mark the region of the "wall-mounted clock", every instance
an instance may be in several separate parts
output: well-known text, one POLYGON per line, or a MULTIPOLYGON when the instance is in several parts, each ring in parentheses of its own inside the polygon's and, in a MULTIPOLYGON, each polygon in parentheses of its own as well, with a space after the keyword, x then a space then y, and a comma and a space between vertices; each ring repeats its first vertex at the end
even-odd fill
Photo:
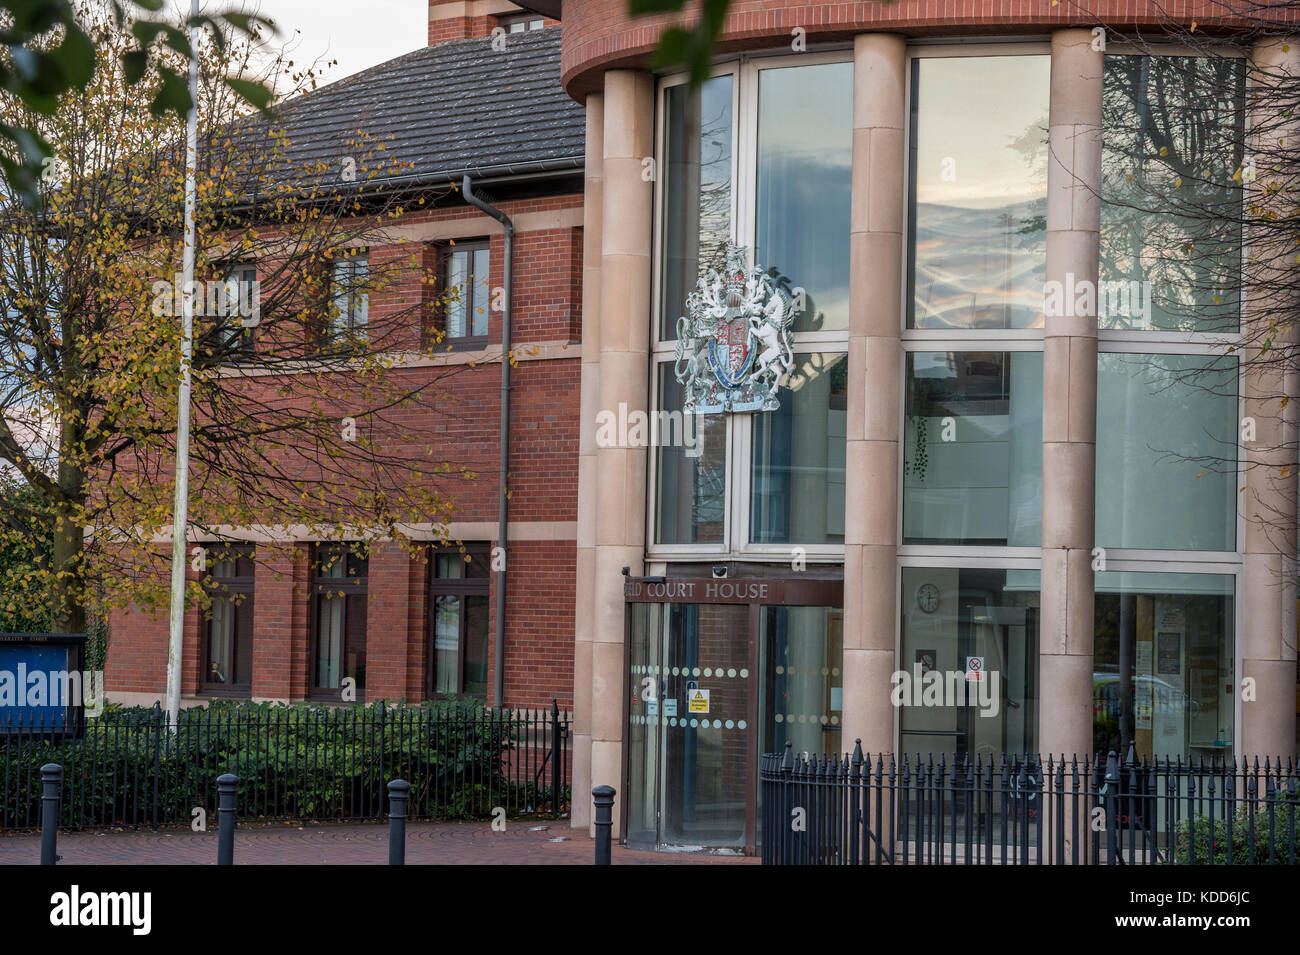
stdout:
POLYGON ((916 602, 919 609, 928 614, 933 613, 937 610, 940 602, 940 590, 935 584, 927 582, 919 586, 916 592, 916 602))

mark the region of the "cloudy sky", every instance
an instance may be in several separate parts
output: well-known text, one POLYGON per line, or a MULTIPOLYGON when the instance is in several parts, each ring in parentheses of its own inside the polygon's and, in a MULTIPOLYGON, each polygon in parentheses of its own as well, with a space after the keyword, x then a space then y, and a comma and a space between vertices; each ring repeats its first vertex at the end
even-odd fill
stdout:
POLYGON ((251 12, 258 7, 263 15, 274 20, 279 31, 278 44, 289 40, 294 46, 294 64, 311 62, 319 56, 339 61, 324 74, 323 82, 332 82, 427 44, 428 0, 257 0, 203 0, 207 9, 243 7, 251 12))

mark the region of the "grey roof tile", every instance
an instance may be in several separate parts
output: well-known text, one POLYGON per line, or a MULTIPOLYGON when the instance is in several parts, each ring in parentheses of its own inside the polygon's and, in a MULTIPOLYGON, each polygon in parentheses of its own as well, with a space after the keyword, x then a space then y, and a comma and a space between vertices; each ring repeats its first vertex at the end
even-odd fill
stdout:
MULTIPOLYGON (((414 51, 281 104, 276 125, 285 130, 289 141, 285 160, 295 171, 320 162, 337 171, 346 156, 355 157, 360 182, 365 164, 379 160, 387 171, 396 163, 413 165, 400 178, 421 181, 466 171, 477 175, 488 169, 527 166, 548 162, 578 168, 584 155, 584 108, 565 93, 560 82, 560 28, 506 34, 504 51, 493 50, 491 37, 450 41, 414 51), (369 139, 369 147, 357 136, 360 129, 369 139), (382 141, 382 153, 373 147, 382 141)), ((255 122, 250 132, 265 136, 267 125, 255 122)), ((320 178, 338 181, 337 172, 320 178)))

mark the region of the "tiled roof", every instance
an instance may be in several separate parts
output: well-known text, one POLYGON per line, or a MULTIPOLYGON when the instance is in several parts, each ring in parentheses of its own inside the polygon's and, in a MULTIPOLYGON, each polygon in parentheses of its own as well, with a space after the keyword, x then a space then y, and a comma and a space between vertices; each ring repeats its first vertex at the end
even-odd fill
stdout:
MULTIPOLYGON (((288 141, 286 160, 296 171, 321 162, 336 171, 350 155, 356 163, 358 184, 363 178, 362 166, 380 164, 390 174, 411 182, 458 180, 463 173, 479 176, 582 167, 584 152, 584 108, 568 96, 560 84, 560 28, 504 35, 504 50, 494 49, 492 37, 455 40, 417 50, 281 104, 276 125, 286 130, 288 141), (368 137, 358 146, 358 129, 368 137), (393 170, 395 163, 412 167, 393 170)), ((322 177, 338 181, 338 172, 322 177)))

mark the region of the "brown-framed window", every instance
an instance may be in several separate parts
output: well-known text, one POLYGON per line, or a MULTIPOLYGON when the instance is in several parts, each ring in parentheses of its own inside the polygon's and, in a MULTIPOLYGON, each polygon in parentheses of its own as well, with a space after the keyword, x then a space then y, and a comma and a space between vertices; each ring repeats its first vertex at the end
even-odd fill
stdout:
POLYGON ((254 550, 246 546, 230 546, 208 550, 208 577, 203 584, 213 599, 203 625, 202 671, 200 677, 200 690, 208 695, 245 696, 251 694, 254 606, 254 550))
POLYGON ((428 660, 428 696, 460 695, 485 699, 488 685, 489 562, 487 544, 462 550, 458 548, 434 548, 430 560, 428 660))
POLYGON ((326 351, 344 351, 360 349, 368 342, 368 314, 370 273, 368 252, 364 250, 342 250, 330 262, 328 302, 322 346, 326 351))
POLYGON ((486 345, 488 339, 491 302, 490 275, 490 244, 488 240, 458 242, 447 247, 443 255, 441 268, 443 280, 442 328, 446 344, 461 347, 486 345))
POLYGON ((253 355, 255 330, 260 320, 259 290, 256 265, 249 263, 240 263, 228 269, 224 277, 226 299, 221 331, 222 352, 236 360, 253 355))
POLYGON ((311 696, 322 699, 340 699, 344 679, 354 679, 358 702, 362 701, 365 677, 367 624, 368 560, 347 544, 322 544, 315 547, 312 564, 311 607, 311 696))

